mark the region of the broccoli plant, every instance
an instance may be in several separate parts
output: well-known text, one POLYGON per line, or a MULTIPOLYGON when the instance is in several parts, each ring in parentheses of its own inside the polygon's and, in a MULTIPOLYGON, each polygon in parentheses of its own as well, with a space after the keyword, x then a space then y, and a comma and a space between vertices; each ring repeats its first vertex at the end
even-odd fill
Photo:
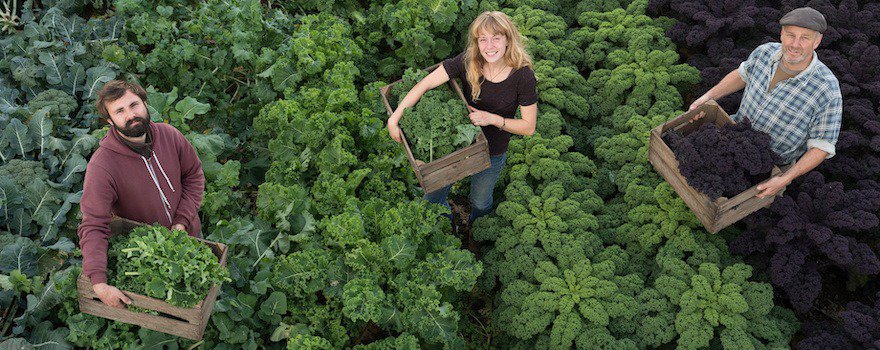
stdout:
POLYGON ((49 107, 48 115, 52 117, 54 122, 58 123, 63 120, 69 120, 69 115, 78 108, 78 103, 76 99, 64 91, 53 89, 49 89, 38 94, 28 102, 28 107, 33 111, 37 111, 45 107, 49 107))

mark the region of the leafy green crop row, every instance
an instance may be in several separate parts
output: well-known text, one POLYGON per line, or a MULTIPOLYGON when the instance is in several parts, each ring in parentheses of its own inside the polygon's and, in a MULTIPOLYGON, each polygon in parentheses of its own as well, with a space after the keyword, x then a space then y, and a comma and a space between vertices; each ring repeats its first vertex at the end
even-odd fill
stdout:
POLYGON ((675 47, 663 34, 673 21, 645 16, 646 0, 576 1, 508 0, 492 1, 306 1, 297 3, 247 0, 188 2, 119 0, 111 5, 61 0, 21 4, 21 24, 0 38, 0 174, 0 227, 0 345, 26 346, 50 342, 59 348, 88 347, 102 349, 200 346, 213 349, 606 348, 786 348, 798 325, 791 312, 777 305, 762 271, 752 269, 728 253, 725 237, 707 235, 694 216, 647 162, 648 132, 683 108, 681 92, 700 80, 695 68, 680 63, 675 47), (229 283, 224 283, 201 343, 79 313, 75 297, 80 258, 74 244, 84 163, 106 130, 94 110, 94 91, 117 76, 148 85, 151 116, 181 129, 199 153, 208 180, 201 214, 206 239, 228 244, 229 283), (538 80, 539 112, 536 135, 511 140, 506 167, 497 186, 495 213, 476 221, 471 230, 475 243, 454 235, 440 208, 424 202, 402 147, 388 137, 378 87, 400 78, 406 67, 425 67, 462 51, 468 24, 479 12, 498 9, 510 15, 525 34, 538 80))

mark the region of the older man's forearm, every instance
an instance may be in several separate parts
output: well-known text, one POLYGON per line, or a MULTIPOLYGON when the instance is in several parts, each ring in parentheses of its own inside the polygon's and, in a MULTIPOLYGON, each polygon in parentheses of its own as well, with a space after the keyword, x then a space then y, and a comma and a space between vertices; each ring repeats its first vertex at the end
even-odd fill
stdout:
POLYGON ((730 94, 743 89, 746 84, 740 75, 737 69, 735 69, 727 74, 721 81, 703 95, 711 99, 718 100, 730 94))
POLYGON ((824 161, 829 153, 817 148, 810 148, 795 164, 782 175, 784 177, 791 181, 812 170, 824 161))

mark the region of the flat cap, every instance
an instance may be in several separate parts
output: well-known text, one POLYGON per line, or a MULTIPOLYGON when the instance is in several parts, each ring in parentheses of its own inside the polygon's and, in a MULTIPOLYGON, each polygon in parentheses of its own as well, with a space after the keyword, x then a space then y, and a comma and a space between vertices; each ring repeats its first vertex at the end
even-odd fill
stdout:
POLYGON ((784 26, 788 25, 792 25, 814 30, 820 33, 824 33, 827 28, 826 18, 818 11, 810 7, 802 7, 793 10, 784 15, 780 20, 779 23, 784 26))

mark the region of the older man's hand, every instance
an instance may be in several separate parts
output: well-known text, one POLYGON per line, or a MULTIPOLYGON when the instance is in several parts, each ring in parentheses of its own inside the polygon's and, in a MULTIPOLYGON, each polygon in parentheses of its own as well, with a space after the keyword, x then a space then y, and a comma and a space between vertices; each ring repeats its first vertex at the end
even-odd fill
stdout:
POLYGON ((785 187, 791 183, 791 180, 786 177, 782 176, 775 176, 770 179, 758 185, 757 188, 760 192, 755 196, 758 198, 763 198, 776 195, 780 191, 785 187))
POLYGON ((174 230, 177 230, 186 231, 186 229, 184 225, 182 224, 176 224, 171 227, 173 231, 174 230))

